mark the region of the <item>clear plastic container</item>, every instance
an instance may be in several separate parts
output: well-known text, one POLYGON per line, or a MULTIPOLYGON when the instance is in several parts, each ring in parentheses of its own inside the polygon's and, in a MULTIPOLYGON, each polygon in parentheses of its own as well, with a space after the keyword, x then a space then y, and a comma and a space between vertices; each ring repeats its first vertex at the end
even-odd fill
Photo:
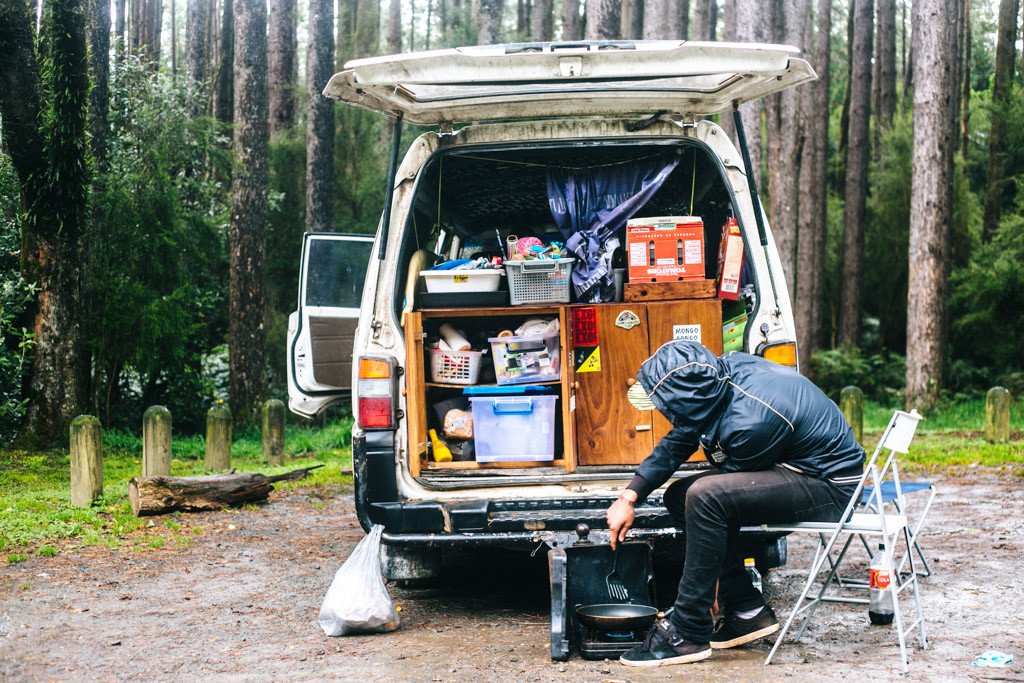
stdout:
POLYGON ((545 334, 488 338, 493 356, 497 384, 512 384, 556 381, 560 379, 560 363, 559 332, 553 332, 545 334))
POLYGON ((524 395, 520 396, 471 396, 476 462, 541 461, 552 461, 554 456, 555 409, 559 397, 551 395, 535 396, 524 395))

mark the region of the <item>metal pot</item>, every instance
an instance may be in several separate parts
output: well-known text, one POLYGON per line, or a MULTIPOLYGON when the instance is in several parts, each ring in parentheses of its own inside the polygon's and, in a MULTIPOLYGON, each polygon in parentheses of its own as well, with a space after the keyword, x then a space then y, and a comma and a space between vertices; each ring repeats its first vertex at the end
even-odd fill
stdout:
POLYGON ((576 609, 577 618, 582 625, 598 630, 607 632, 620 631, 635 631, 648 629, 652 626, 657 616, 658 610, 651 606, 631 604, 598 604, 581 606, 576 609))

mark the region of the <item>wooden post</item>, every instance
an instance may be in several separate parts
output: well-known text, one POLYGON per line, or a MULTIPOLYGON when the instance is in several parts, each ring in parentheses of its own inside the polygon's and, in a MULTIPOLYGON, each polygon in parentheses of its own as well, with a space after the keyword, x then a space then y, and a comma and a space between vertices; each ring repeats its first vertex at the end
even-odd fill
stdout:
POLYGON ((221 402, 209 409, 207 419, 205 466, 207 470, 216 471, 223 471, 230 469, 230 450, 232 439, 232 416, 229 408, 221 402))
POLYGON ((863 443, 863 393, 857 386, 848 386, 842 389, 840 397, 840 407, 847 421, 853 430, 856 439, 858 443, 863 443))
POLYGON ((263 455, 269 465, 281 465, 284 461, 286 410, 284 403, 277 399, 269 399, 262 406, 262 445, 263 455))
POLYGON ((164 406, 155 405, 148 408, 143 414, 143 435, 142 476, 170 476, 171 472, 172 437, 172 420, 170 411, 164 406))
POLYGON ((998 386, 990 389, 986 396, 984 434, 984 439, 992 443, 1005 442, 1009 440, 1010 424, 1010 408, 1011 396, 1009 390, 998 386))
POLYGON ((77 507, 88 507, 103 494, 103 460, 101 426, 97 417, 83 415, 75 418, 71 423, 69 431, 70 449, 70 488, 71 504, 77 507))

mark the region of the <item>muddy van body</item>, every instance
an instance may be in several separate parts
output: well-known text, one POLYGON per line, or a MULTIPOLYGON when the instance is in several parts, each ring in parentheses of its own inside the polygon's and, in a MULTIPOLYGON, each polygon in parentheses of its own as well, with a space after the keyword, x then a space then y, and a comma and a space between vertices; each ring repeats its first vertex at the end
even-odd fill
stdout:
MULTIPOLYGON (((794 47, 662 41, 621 42, 537 43, 444 50, 352 61, 326 87, 327 96, 384 114, 397 122, 430 126, 399 160, 394 148, 387 205, 374 238, 314 233, 304 236, 298 307, 289 322, 289 407, 299 415, 314 416, 334 402, 351 398, 355 423, 352 446, 356 506, 361 525, 383 524, 388 576, 407 580, 435 575, 461 551, 573 543, 578 525, 589 525, 592 540, 606 539, 604 512, 669 425, 661 415, 633 410, 625 394, 641 362, 662 343, 690 333, 718 354, 726 346, 796 366, 796 336, 790 299, 776 248, 740 150, 712 117, 731 118, 735 106, 815 78, 794 47), (638 216, 700 216, 703 220, 705 287, 714 286, 723 224, 734 218, 743 241, 743 289, 736 302, 719 300, 717 292, 601 303, 563 303, 429 308, 421 305, 417 269, 438 260, 489 253, 510 234, 553 230, 547 185, 552 169, 592 169, 653 159, 673 168, 638 216), (461 387, 431 380, 427 342, 445 321, 469 331, 513 326, 533 316, 559 320, 560 368, 546 391, 556 397, 554 455, 548 462, 436 462, 428 430, 439 427, 432 405, 462 394, 461 387), (597 333, 581 348, 579 318, 591 320, 597 333), (344 321, 356 323, 349 353, 344 321), (582 366, 598 347, 600 362, 582 366), (340 376, 351 363, 351 379, 340 376)), ((679 538, 657 492, 638 508, 633 536, 665 549, 679 538)), ((784 545, 773 540, 761 549, 768 564, 784 562, 784 545)), ((698 452, 676 476, 683 477, 708 465, 698 452)))

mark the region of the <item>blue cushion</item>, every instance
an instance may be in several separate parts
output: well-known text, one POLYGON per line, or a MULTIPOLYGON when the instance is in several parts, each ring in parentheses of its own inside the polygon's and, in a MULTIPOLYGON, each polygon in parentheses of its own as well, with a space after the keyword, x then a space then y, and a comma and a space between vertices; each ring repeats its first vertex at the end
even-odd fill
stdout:
MULTIPOLYGON (((901 482, 901 487, 903 494, 908 494, 927 489, 934 485, 930 482, 901 482)), ((891 481, 883 481, 881 487, 881 494, 884 503, 893 501, 896 497, 896 490, 895 483, 891 481)), ((872 499, 873 491, 873 487, 865 487, 862 493, 861 500, 862 505, 867 504, 872 499)))

